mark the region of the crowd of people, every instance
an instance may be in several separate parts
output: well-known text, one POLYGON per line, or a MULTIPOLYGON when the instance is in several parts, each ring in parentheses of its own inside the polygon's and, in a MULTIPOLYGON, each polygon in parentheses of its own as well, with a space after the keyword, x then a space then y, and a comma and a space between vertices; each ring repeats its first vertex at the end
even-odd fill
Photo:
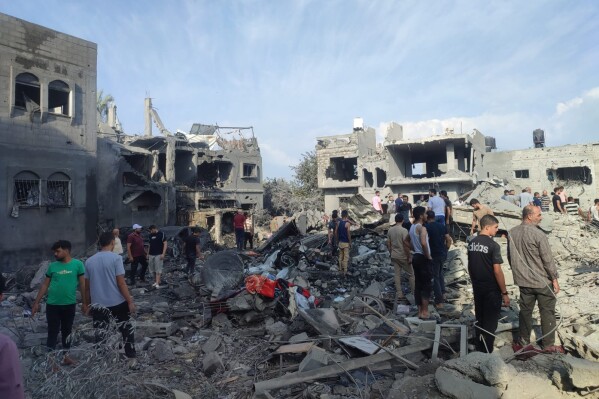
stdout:
POLYGON ((588 222, 593 224, 594 226, 599 227, 599 199, 595 199, 586 212, 583 209, 580 205, 579 200, 567 194, 563 186, 559 186, 554 188, 550 193, 546 190, 532 193, 531 188, 527 186, 521 193, 516 194, 515 190, 504 190, 504 194, 501 199, 521 207, 522 209, 529 205, 533 205, 539 207, 542 212, 552 212, 582 217, 588 222))
MULTIPOLYGON (((514 351, 521 359, 539 353, 563 353, 563 348, 555 343, 556 318, 555 314, 556 296, 559 291, 558 275, 547 237, 537 226, 552 202, 557 212, 583 215, 578 207, 576 213, 567 206, 573 199, 567 196, 563 202, 559 194, 565 195, 561 186, 549 197, 545 190, 542 195, 527 188, 518 195, 512 190, 506 190, 503 199, 521 207, 522 211, 522 222, 508 232, 508 261, 511 267, 515 283, 519 288, 519 334, 513 345, 514 351), (542 336, 538 339, 540 347, 531 342, 532 314, 535 306, 539 306, 542 336)), ((372 200, 373 209, 382 214, 386 212, 392 214, 387 237, 387 245, 395 272, 396 303, 406 303, 407 299, 401 283, 402 273, 407 275, 411 292, 418 308, 418 317, 425 320, 430 319, 429 304, 432 299, 434 308, 443 309, 445 288, 443 269, 449 249, 453 243, 448 228, 452 220, 452 204, 445 191, 430 189, 427 200, 423 196, 415 206, 410 205, 408 195, 389 196, 387 203, 383 204, 378 190, 372 200)), ((476 318, 475 329, 477 350, 492 353, 502 305, 507 308, 510 303, 502 267, 503 261, 499 244, 493 239, 499 231, 499 222, 490 208, 476 199, 471 199, 469 205, 474 209, 468 244, 468 269, 472 283, 476 318)), ((351 225, 355 223, 349 219, 347 210, 343 210, 339 219, 338 211, 334 211, 328 226, 329 242, 334 252, 339 250, 339 270, 344 276, 348 271, 349 255, 351 244, 351 225)), ((596 221, 599 211, 598 198, 586 216, 596 221)))

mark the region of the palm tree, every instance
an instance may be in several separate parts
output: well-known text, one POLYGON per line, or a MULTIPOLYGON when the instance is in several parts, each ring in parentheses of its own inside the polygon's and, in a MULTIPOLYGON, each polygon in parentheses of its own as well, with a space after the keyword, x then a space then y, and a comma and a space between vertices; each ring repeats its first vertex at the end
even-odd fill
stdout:
POLYGON ((103 90, 100 90, 97 94, 97 110, 100 115, 102 121, 105 122, 107 121, 108 107, 109 109, 110 104, 114 102, 114 99, 112 95, 108 94, 105 97, 103 94, 103 90))

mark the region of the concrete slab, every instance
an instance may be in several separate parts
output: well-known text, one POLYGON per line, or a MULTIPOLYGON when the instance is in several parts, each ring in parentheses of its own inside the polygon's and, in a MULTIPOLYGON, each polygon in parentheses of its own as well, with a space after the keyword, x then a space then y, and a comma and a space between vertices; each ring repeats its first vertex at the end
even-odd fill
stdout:
POLYGON ((335 310, 331 308, 323 308, 321 309, 299 309, 299 313, 305 321, 317 330, 321 335, 336 335, 340 330, 340 323, 335 310))

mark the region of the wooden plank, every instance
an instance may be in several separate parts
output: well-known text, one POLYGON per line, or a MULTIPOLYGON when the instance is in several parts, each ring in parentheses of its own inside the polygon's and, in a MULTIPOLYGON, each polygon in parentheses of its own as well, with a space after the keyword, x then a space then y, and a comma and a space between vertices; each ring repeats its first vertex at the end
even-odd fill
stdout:
POLYGON ((281 346, 274 352, 275 354, 298 353, 305 353, 309 351, 315 344, 314 342, 307 342, 305 343, 301 343, 285 345, 281 346))

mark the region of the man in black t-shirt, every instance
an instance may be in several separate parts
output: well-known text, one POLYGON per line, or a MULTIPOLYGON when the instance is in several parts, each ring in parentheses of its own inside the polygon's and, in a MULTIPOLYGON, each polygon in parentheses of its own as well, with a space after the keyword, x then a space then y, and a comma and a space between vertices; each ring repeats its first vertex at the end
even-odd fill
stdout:
POLYGON ((150 227, 148 261, 150 272, 155 274, 155 281, 152 286, 153 287, 159 289, 161 281, 161 276, 163 269, 163 264, 167 249, 167 241, 164 233, 158 230, 157 226, 151 225, 150 227))
POLYGON ((187 266, 186 271, 189 278, 192 278, 195 268, 196 258, 202 258, 200 246, 200 237, 199 239, 200 230, 197 226, 192 229, 192 234, 185 238, 184 243, 184 251, 183 251, 187 261, 187 266))
POLYGON ((475 313, 477 322, 475 327, 476 345, 478 351, 489 353, 493 352, 494 340, 494 334, 497 328, 502 304, 508 308, 510 301, 506 288, 504 275, 501 266, 503 262, 500 247, 493 239, 498 229, 498 219, 491 215, 484 215, 479 222, 480 229, 479 235, 470 241, 468 248, 468 270, 472 281, 475 306, 475 313))

